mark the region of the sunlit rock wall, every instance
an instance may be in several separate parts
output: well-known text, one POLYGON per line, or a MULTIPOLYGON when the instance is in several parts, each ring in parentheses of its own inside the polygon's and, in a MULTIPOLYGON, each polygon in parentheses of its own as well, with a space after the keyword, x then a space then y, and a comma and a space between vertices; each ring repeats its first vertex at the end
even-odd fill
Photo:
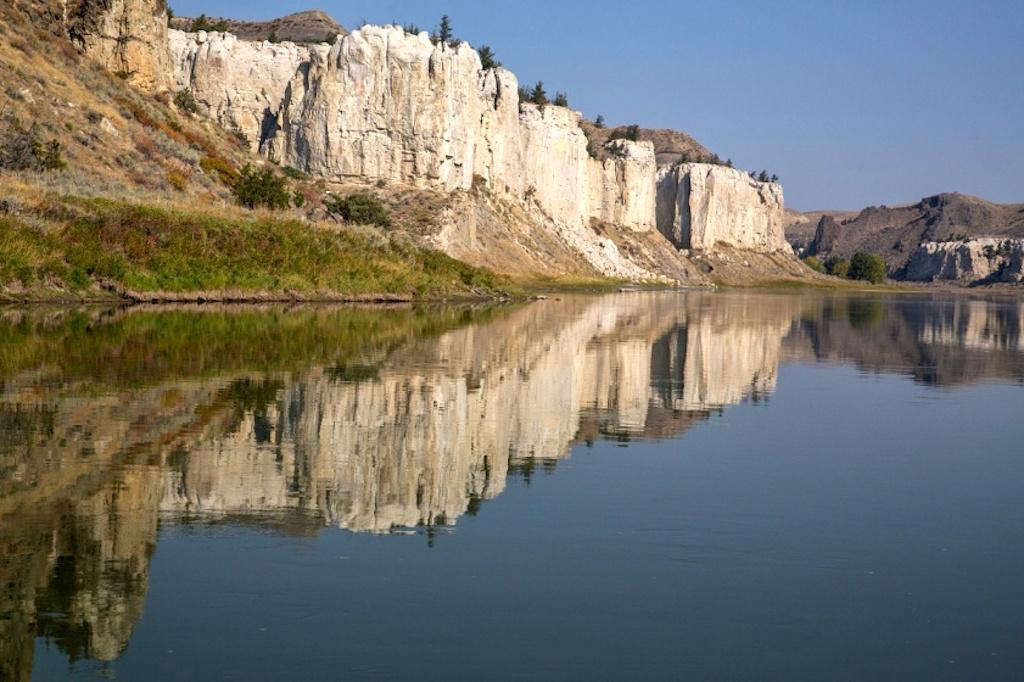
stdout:
POLYGON ((904 278, 911 281, 925 281, 952 280, 966 282, 989 280, 1004 282, 1019 282, 1024 280, 1024 241, 1017 239, 993 238, 977 238, 964 241, 942 242, 928 242, 921 244, 911 257, 906 266, 904 278))
POLYGON ((65 24, 70 37, 81 45, 87 56, 112 72, 124 75, 128 82, 147 91, 164 90, 169 84, 168 20, 166 0, 68 0, 63 3, 65 24))
POLYGON ((784 200, 781 186, 775 183, 765 183, 754 180, 747 173, 724 166, 705 164, 686 163, 660 169, 658 175, 657 225, 659 230, 678 247, 699 250, 712 250, 719 244, 761 252, 790 252, 784 234, 784 200))
POLYGON ((656 205, 656 188, 654 180, 657 170, 657 166, 653 143, 624 140, 613 140, 606 145, 607 155, 602 159, 591 159, 588 165, 589 195, 589 217, 614 225, 619 225, 638 232, 645 232, 655 227, 656 205))
POLYGON ((326 54, 330 48, 326 45, 298 45, 291 43, 252 42, 239 39, 232 34, 201 31, 193 34, 170 29, 169 38, 173 82, 176 90, 190 90, 201 112, 227 129, 243 134, 253 151, 258 151, 261 140, 276 131, 278 111, 292 81, 306 69, 314 54, 326 54))

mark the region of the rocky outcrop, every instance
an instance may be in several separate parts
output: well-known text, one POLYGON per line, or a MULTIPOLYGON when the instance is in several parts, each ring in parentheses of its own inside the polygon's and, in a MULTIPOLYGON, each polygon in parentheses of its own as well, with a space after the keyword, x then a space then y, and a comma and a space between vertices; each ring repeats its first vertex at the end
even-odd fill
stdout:
POLYGON ((657 223, 659 231, 680 248, 698 250, 712 250, 719 244, 762 252, 777 252, 789 250, 784 233, 784 200, 781 186, 775 183, 765 183, 754 180, 747 173, 719 165, 687 163, 663 168, 658 173, 657 223))
POLYGON ((244 135, 254 152, 258 150, 261 140, 276 132, 278 111, 294 78, 310 63, 313 53, 326 55, 330 48, 326 45, 299 45, 287 42, 278 43, 244 41, 231 34, 201 31, 193 34, 170 30, 169 37, 173 81, 177 89, 189 89, 202 113, 226 128, 244 135))
POLYGON ((590 217, 603 222, 624 227, 639 232, 646 232, 654 227, 656 208, 656 186, 651 180, 658 171, 652 142, 634 142, 627 140, 614 140, 605 145, 606 154, 603 159, 593 159, 589 162, 588 175, 590 185, 589 206, 590 217))
MULTIPOLYGON (((451 193, 481 190, 524 207, 526 216, 569 246, 583 262, 599 274, 630 279, 662 279, 671 268, 636 262, 599 225, 643 234, 660 224, 663 212, 677 247, 710 249, 719 244, 772 253, 786 249, 781 237, 782 192, 779 186, 754 182, 746 175, 720 166, 682 165, 671 171, 675 185, 669 190, 660 184, 655 144, 650 141, 589 141, 579 113, 564 107, 520 103, 517 77, 503 68, 483 69, 478 53, 467 44, 435 44, 426 33, 414 35, 397 26, 364 26, 327 46, 243 41, 227 34, 170 32, 176 88, 191 88, 202 111, 229 128, 243 133, 254 147, 274 161, 338 183, 385 181, 451 193), (682 186, 693 201, 679 199, 682 186)), ((475 239, 445 231, 449 238, 433 245, 452 253, 475 239)))
POLYGON ((963 241, 939 242, 928 242, 921 244, 911 257, 903 273, 903 279, 911 281, 927 281, 952 280, 969 283, 984 281, 989 283, 1000 282, 1021 282, 1024 278, 1024 240, 991 238, 980 238, 963 241))
POLYGON ((823 215, 818 221, 814 236, 807 249, 807 255, 828 254, 833 250, 841 232, 841 225, 836 221, 834 217, 827 215, 823 215))
POLYGON ((74 0, 65 3, 66 28, 71 38, 80 45, 89 57, 112 72, 124 75, 129 82, 144 90, 157 91, 165 89, 169 84, 168 20, 166 0, 74 0))
POLYGON ((637 141, 650 142, 653 146, 658 166, 669 166, 684 162, 714 163, 721 164, 720 158, 711 152, 689 135, 681 131, 666 129, 651 129, 628 126, 610 128, 597 126, 594 122, 584 120, 580 123, 588 137, 592 142, 599 158, 603 158, 602 150, 608 142, 617 137, 634 137, 637 141))

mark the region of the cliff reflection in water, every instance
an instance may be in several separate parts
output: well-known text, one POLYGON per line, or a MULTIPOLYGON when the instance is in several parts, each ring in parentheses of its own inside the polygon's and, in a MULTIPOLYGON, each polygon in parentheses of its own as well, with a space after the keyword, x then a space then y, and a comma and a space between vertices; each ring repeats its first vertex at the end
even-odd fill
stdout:
POLYGON ((283 532, 310 533, 327 526, 374 533, 449 525, 501 494, 511 476, 530 477, 537 466, 549 469, 578 443, 601 439, 672 438, 731 404, 766 398, 775 388, 781 360, 849 359, 868 369, 906 373, 924 382, 946 384, 988 377, 1022 381, 1022 306, 975 301, 737 294, 637 294, 571 298, 502 309, 173 311, 4 313, 0 326, 0 509, 0 679, 28 679, 36 636, 51 639, 71 658, 114 660, 122 653, 144 608, 149 566, 161 524, 220 519, 274 526, 283 532))

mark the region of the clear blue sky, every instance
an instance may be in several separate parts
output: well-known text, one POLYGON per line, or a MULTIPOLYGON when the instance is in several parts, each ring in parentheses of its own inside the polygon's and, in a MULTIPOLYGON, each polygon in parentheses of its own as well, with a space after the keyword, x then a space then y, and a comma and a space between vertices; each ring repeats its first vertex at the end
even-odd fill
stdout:
POLYGON ((270 3, 235 0, 169 0, 178 15, 210 14, 259 20, 310 8, 324 9, 348 28, 364 20, 374 23, 411 22, 431 29, 442 13, 450 14, 457 36, 475 45, 489 44, 524 83, 543 79, 549 91, 566 90, 573 106, 591 117, 602 113, 609 122, 682 129, 743 169, 766 168, 782 177, 789 206, 804 210, 819 208, 858 209, 868 205, 905 203, 942 191, 958 191, 1002 202, 1024 202, 1024 0, 860 0, 695 1, 527 0, 496 2, 489 0, 286 0, 270 3))

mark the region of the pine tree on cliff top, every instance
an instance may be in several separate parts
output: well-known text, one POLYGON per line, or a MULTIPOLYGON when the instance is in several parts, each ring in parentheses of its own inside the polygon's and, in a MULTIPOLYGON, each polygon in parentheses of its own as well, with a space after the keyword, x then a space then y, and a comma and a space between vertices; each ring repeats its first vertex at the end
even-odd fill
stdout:
POLYGON ((454 41, 454 36, 449 16, 447 15, 443 15, 436 35, 439 42, 446 44, 452 45, 454 41))

